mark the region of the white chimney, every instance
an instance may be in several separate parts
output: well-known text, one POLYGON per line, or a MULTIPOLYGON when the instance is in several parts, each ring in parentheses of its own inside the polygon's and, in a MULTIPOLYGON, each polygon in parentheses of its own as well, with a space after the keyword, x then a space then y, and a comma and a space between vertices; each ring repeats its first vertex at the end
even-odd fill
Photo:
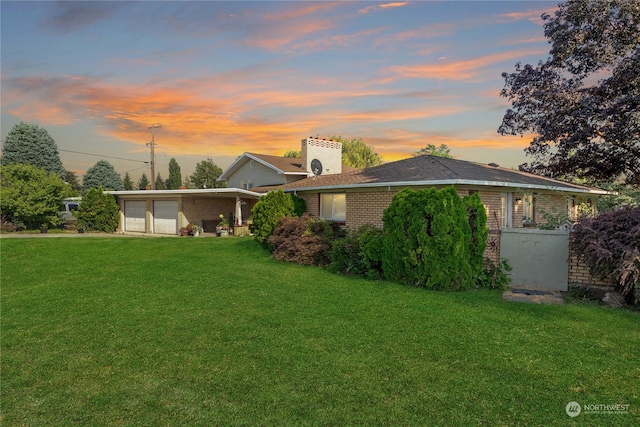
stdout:
POLYGON ((342 143, 328 139, 323 139, 310 137, 301 140, 301 158, 303 166, 310 176, 319 175, 339 174, 342 173, 342 143))

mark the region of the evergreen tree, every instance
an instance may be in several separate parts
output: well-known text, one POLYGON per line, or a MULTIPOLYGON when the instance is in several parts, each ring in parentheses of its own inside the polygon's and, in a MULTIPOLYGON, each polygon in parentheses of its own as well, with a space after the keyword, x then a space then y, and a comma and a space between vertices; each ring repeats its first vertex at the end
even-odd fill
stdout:
POLYGON ((89 189, 102 187, 106 190, 113 190, 120 191, 124 189, 122 181, 119 175, 110 163, 104 160, 100 160, 92 167, 88 169, 84 176, 82 187, 83 193, 86 193, 89 189))
POLYGON ((182 180, 181 169, 175 158, 171 158, 169 165, 169 173, 168 184, 167 188, 172 190, 179 189, 182 184, 182 180))
POLYGON ((123 184, 124 190, 132 190, 134 189, 134 185, 132 180, 128 172, 126 172, 123 180, 123 184))
POLYGON ((155 182, 155 189, 158 190, 165 190, 167 189, 165 181, 162 178, 160 174, 161 173, 158 173, 155 182))
POLYGON ((82 188, 77 176, 73 171, 66 171, 65 181, 70 185, 72 190, 79 192, 80 192, 82 188))
POLYGON ((150 184, 149 180, 145 172, 143 172, 141 177, 138 182, 138 189, 141 190, 146 190, 148 185, 150 184))
POLYGON ((64 179, 66 172, 61 162, 56 144, 54 140, 45 129, 33 124, 22 122, 13 127, 8 134, 2 150, 2 157, 1 161, 2 165, 7 165, 12 163, 23 164, 29 164, 55 174, 64 179))

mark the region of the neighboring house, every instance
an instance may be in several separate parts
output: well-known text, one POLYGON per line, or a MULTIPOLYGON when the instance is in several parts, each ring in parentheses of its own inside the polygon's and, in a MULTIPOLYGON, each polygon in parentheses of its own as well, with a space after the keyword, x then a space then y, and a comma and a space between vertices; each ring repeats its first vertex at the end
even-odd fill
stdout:
POLYGON ((248 218, 253 207, 262 194, 241 189, 231 188, 216 188, 212 189, 160 190, 106 191, 116 196, 120 209, 120 222, 118 232, 175 235, 179 233, 180 228, 193 224, 202 226, 205 232, 215 232, 215 227, 219 220, 220 214, 237 226, 242 226, 248 218))
POLYGON ((366 223, 382 227, 382 214, 389 205, 394 195, 404 188, 440 188, 453 185, 460 196, 478 193, 486 208, 489 228, 494 230, 513 227, 522 227, 532 224, 544 224, 549 216, 577 218, 580 206, 595 206, 595 197, 609 193, 603 190, 564 182, 527 173, 490 165, 427 155, 423 155, 360 170, 356 170, 338 175, 316 176, 284 185, 280 187, 283 191, 293 193, 305 200, 310 215, 343 223, 352 230, 366 223))
POLYGON ((60 212, 61 218, 64 225, 71 225, 75 223, 76 219, 74 215, 75 211, 77 211, 79 206, 82 200, 82 197, 72 197, 70 198, 63 199, 64 210, 60 212))
POLYGON ((317 175, 332 175, 355 170, 350 167, 342 164, 342 144, 337 141, 310 137, 301 140, 301 158, 291 158, 251 153, 245 153, 241 156, 228 168, 221 175, 218 180, 227 182, 227 188, 237 188, 258 191, 262 191, 317 175))

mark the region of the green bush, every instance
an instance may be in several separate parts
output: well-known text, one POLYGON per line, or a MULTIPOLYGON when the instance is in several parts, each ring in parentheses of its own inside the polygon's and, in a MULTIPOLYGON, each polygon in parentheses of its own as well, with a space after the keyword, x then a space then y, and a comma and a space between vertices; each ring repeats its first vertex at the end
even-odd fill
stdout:
POLYGON ((306 204, 305 200, 297 196, 290 192, 290 196, 292 200, 294 207, 294 216, 302 216, 306 211, 306 204))
POLYGON ((96 231, 112 232, 117 228, 119 220, 119 208, 114 196, 103 192, 102 186, 98 188, 93 188, 88 190, 79 206, 75 215, 78 221, 78 227, 96 231))
POLYGON ((471 229, 465 204, 452 186, 441 190, 430 189, 420 190, 404 189, 397 194, 383 214, 384 234, 385 234, 382 257, 382 265, 385 278, 395 281, 436 290, 460 290, 474 287, 477 277, 473 273, 471 258, 471 229))
POLYGON ((463 198, 466 207, 468 220, 471 230, 470 249, 470 263, 473 277, 481 274, 483 268, 484 252, 486 248, 488 237, 487 216, 485 207, 477 193, 463 198))
POLYGON ((511 282, 511 278, 509 277, 509 273, 513 268, 508 264, 507 259, 503 258, 501 260, 497 265, 491 260, 488 258, 484 258, 482 269, 478 277, 476 287, 480 288, 491 289, 505 290, 511 282))
POLYGON ((362 276, 369 279, 380 279, 382 276, 382 264, 383 232, 382 230, 370 224, 365 224, 360 227, 355 232, 351 232, 344 238, 334 242, 330 255, 331 263, 329 266, 329 270, 335 273, 362 276))
POLYGON ((32 165, 24 164, 12 164, 0 167, 0 206, 2 222, 9 222, 18 227, 25 227, 29 229, 36 229, 42 226, 49 227, 55 227, 61 223, 60 212, 63 208, 62 200, 72 194, 72 188, 63 181, 57 173, 47 171, 32 165))
POLYGON ((252 225, 251 231, 253 232, 255 240, 268 249, 272 249, 269 239, 273 233, 280 218, 287 216, 294 216, 295 208, 292 197, 281 190, 269 192, 258 201, 251 211, 252 225))

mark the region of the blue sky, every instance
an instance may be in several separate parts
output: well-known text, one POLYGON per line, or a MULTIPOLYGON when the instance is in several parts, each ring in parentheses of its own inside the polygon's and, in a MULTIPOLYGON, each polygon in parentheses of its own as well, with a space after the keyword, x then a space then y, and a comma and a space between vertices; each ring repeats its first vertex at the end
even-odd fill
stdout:
POLYGON ((534 64, 548 56, 549 46, 543 35, 541 14, 554 12, 557 2, 530 1, 368 2, 290 1, 110 2, 1 2, 1 140, 21 120, 45 127, 57 143, 64 166, 80 175, 104 156, 123 175, 128 171, 135 180, 149 167, 139 162, 148 160, 152 123, 163 124, 156 132, 156 171, 167 179, 169 158, 176 157, 184 177, 193 172, 196 163, 210 157, 223 169, 244 152, 281 155, 288 149, 300 149, 300 140, 308 136, 360 137, 388 162, 405 158, 428 144, 447 144, 455 158, 514 167, 528 160, 523 152, 531 137, 502 137, 495 132, 509 103, 498 95, 504 84, 501 72, 512 72, 517 62, 534 64))

